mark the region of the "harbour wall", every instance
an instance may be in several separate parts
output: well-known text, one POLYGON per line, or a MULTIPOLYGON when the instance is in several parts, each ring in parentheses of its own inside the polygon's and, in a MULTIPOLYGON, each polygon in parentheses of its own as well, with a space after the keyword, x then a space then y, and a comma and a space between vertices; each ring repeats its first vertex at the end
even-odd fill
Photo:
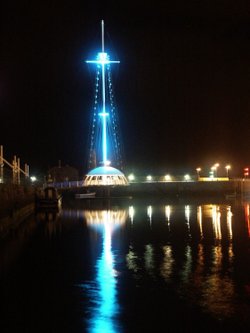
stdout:
POLYGON ((56 187, 61 194, 66 197, 68 196, 73 196, 77 193, 96 192, 96 197, 126 197, 130 196, 137 197, 153 196, 174 197, 186 196, 201 197, 207 196, 218 197, 226 197, 224 196, 238 197, 242 195, 250 195, 250 179, 241 179, 243 178, 224 180, 219 178, 212 180, 180 181, 154 181, 132 182, 127 186, 97 186, 87 187, 83 186, 83 181, 56 183, 50 184, 56 187))
POLYGON ((35 189, 33 186, 29 186, 12 184, 0 184, 0 219, 7 216, 13 217, 15 214, 15 212, 26 206, 34 203, 34 197, 35 189))
POLYGON ((225 181, 204 181, 170 182, 152 182, 132 183, 128 186, 122 186, 110 187, 109 189, 97 188, 99 187, 89 189, 92 191, 96 191, 97 195, 101 195, 120 196, 167 196, 171 197, 172 196, 219 196, 223 197, 228 196, 237 196, 250 194, 250 180, 238 179, 233 180, 225 181))
POLYGON ((0 239, 2 239, 6 237, 10 232, 15 230, 22 222, 34 212, 34 203, 32 202, 20 208, 13 209, 8 213, 10 214, 4 214, 6 215, 0 217, 0 239))

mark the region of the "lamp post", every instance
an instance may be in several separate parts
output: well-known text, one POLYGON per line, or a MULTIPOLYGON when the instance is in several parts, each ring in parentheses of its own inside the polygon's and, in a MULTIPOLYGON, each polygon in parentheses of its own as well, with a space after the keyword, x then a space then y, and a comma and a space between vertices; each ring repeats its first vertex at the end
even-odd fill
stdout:
POLYGON ((134 174, 130 174, 128 177, 129 182, 130 181, 134 181, 135 179, 134 174))
POLYGON ((3 170, 4 165, 3 160, 3 147, 4 146, 0 145, 0 177, 1 181, 0 182, 3 183, 3 177, 4 179, 3 175, 4 177, 3 170))
POLYGON ((229 180, 229 171, 231 168, 231 166, 230 165, 226 165, 225 168, 227 172, 227 177, 229 180))
POLYGON ((200 167, 196 168, 197 174, 198 181, 200 177, 200 174, 201 168, 200 167))
POLYGON ((214 176, 216 168, 217 167, 213 166, 211 167, 210 178, 214 179, 214 176))
POLYGON ((165 181, 171 181, 171 177, 168 173, 167 175, 165 175, 164 179, 165 177, 165 181))
POLYGON ((215 178, 217 178, 217 168, 220 166, 219 163, 215 163, 217 164, 214 164, 212 168, 210 169, 215 172, 215 178))
POLYGON ((31 176, 30 179, 32 183, 36 182, 37 180, 36 176, 31 176))

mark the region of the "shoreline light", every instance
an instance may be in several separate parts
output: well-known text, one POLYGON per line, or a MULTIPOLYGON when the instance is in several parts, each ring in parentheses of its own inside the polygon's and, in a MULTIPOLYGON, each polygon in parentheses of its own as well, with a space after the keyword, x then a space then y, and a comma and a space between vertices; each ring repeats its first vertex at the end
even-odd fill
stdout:
POLYGON ((168 174, 164 176, 165 181, 171 181, 171 176, 168 174))
POLYGON ((134 174, 130 174, 128 177, 129 182, 130 181, 134 181, 135 179, 135 178, 134 174))

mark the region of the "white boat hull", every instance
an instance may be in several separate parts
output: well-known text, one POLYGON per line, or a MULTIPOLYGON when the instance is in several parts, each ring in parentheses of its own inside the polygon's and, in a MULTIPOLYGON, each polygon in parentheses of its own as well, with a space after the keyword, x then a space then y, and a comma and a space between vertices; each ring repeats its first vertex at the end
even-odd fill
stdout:
POLYGON ((86 193, 80 194, 82 193, 78 194, 75 194, 75 198, 78 199, 79 199, 94 198, 96 194, 95 192, 91 193, 86 193))

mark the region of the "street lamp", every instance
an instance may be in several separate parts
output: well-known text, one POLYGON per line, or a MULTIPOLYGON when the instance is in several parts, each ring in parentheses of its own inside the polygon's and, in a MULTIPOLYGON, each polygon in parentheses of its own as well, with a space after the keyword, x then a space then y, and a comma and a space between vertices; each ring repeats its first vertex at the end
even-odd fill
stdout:
POLYGON ((198 181, 200 177, 200 174, 201 168, 200 167, 196 168, 197 174, 198 181))
POLYGON ((229 171, 231 168, 231 166, 230 165, 226 165, 225 168, 227 171, 227 178, 229 178, 229 171))
POLYGON ((134 181, 135 178, 133 174, 130 174, 128 177, 129 182, 130 181, 134 181))
POLYGON ((168 173, 166 176, 165 174, 165 181, 171 181, 171 177, 168 173))
POLYGON ((214 166, 212 167, 211 168, 211 173, 210 171, 211 178, 214 178, 215 170, 216 172, 216 167, 214 166))
POLYGON ((214 171, 215 171, 215 176, 217 179, 217 169, 220 165, 221 164, 218 163, 214 164, 214 166, 210 169, 214 171))
POLYGON ((244 169, 244 177, 248 178, 249 174, 249 168, 247 167, 245 168, 244 169))

